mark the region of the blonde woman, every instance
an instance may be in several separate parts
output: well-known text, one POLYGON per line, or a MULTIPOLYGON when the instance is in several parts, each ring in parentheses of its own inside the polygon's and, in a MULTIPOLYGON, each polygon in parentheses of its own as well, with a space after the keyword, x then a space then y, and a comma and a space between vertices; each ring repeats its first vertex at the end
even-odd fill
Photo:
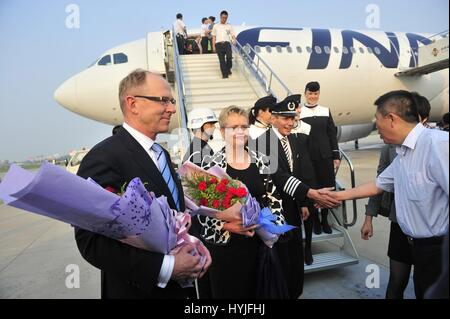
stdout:
MULTIPOLYGON (((263 243, 254 233, 254 227, 244 228, 240 221, 228 222, 206 217, 199 217, 201 228, 201 236, 210 251, 214 261, 208 273, 208 278, 199 281, 200 298, 206 296, 214 299, 233 298, 254 298, 261 297, 258 293, 258 284, 257 269, 261 266, 258 261, 263 243)), ((224 169, 231 178, 238 179, 246 185, 251 196, 257 199, 262 207, 269 207, 276 218, 276 224, 280 225, 285 224, 280 197, 270 177, 268 163, 262 155, 247 148, 249 124, 247 112, 238 106, 230 106, 222 111, 219 117, 219 123, 222 136, 225 142, 225 147, 214 155, 211 163, 205 169, 217 165, 224 169)))

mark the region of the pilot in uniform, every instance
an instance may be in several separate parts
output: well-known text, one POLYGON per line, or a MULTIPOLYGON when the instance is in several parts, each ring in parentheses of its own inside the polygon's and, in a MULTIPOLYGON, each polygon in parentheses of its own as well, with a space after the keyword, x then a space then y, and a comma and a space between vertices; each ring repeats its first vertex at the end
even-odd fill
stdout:
POLYGON ((302 208, 306 206, 307 196, 310 186, 301 180, 302 173, 300 153, 296 139, 285 127, 290 125, 291 130, 293 128, 296 114, 295 109, 299 102, 299 95, 289 96, 281 102, 275 105, 272 109, 272 127, 259 137, 257 141, 259 151, 267 156, 270 162, 270 171, 274 182, 281 195, 284 215, 287 223, 298 227, 280 236, 279 240, 274 246, 279 257, 284 277, 288 287, 289 293, 289 298, 296 299, 302 294, 303 290, 304 266, 304 257, 302 241, 302 230, 301 226, 304 215, 302 217, 302 208), (287 121, 287 125, 281 124, 287 121))
MULTIPOLYGON (((313 162, 318 188, 331 187, 335 187, 335 172, 339 166, 340 162, 340 153, 337 140, 337 129, 334 123, 330 110, 326 107, 319 105, 318 102, 320 94, 320 86, 318 82, 311 82, 306 85, 305 92, 306 102, 302 105, 300 120, 310 125, 310 155, 313 162)), ((314 232, 319 235, 322 231, 329 234, 333 232, 327 221, 328 213, 328 209, 321 209, 321 214, 322 220, 320 224, 318 213, 311 216, 316 216, 314 223, 314 232)))

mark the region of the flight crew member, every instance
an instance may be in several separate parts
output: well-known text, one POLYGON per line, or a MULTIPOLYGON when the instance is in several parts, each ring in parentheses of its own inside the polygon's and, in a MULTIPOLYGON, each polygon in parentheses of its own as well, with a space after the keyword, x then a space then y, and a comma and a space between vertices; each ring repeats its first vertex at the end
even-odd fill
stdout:
POLYGON ((296 114, 295 109, 296 105, 299 101, 298 96, 290 96, 272 108, 272 128, 258 138, 259 151, 268 156, 270 163, 270 172, 275 185, 281 192, 282 204, 286 222, 291 225, 299 227, 279 237, 280 239, 275 246, 279 256, 286 282, 288 286, 290 298, 295 299, 301 295, 303 290, 304 260, 301 226, 302 220, 308 218, 308 211, 305 207, 305 203, 308 198, 318 203, 324 207, 333 207, 339 202, 329 197, 322 197, 317 190, 312 188, 301 180, 301 160, 295 139, 291 132, 293 128, 296 114))
MULTIPOLYGON (((335 174, 340 164, 340 153, 337 140, 337 130, 335 125, 329 108, 319 105, 320 90, 320 86, 318 82, 310 82, 306 85, 305 92, 306 101, 303 105, 301 116, 301 120, 311 126, 310 136, 311 142, 310 154, 314 167, 318 185, 318 188, 335 187, 335 174)), ((322 220, 320 224, 318 214, 313 214, 314 230, 315 234, 320 234, 322 231, 328 234, 333 233, 328 223, 328 209, 321 209, 321 214, 322 220)))
POLYGON ((259 99, 255 102, 254 107, 250 109, 249 116, 249 121, 250 125, 249 134, 250 138, 254 140, 267 131, 267 130, 271 125, 271 109, 277 102, 276 98, 271 95, 259 99))
MULTIPOLYGON (((294 128, 291 133, 295 138, 297 142, 297 146, 300 152, 299 152, 301 167, 300 174, 300 179, 311 187, 316 188, 317 184, 313 164, 309 153, 311 140, 309 136, 311 129, 310 125, 300 120, 301 112, 300 102, 301 96, 298 94, 298 103, 295 110, 296 114, 294 128)), ((309 212, 309 217, 304 222, 305 233, 304 242, 305 265, 310 265, 313 263, 312 246, 313 216, 317 217, 318 212, 311 200, 307 200, 306 204, 309 212)))
POLYGON ((211 147, 209 146, 208 141, 212 139, 215 129, 215 125, 218 121, 218 120, 215 114, 212 110, 205 108, 198 108, 191 111, 188 116, 188 128, 192 130, 194 136, 190 145, 183 159, 183 162, 189 161, 201 167, 206 163, 203 162, 211 159, 214 153, 211 147))

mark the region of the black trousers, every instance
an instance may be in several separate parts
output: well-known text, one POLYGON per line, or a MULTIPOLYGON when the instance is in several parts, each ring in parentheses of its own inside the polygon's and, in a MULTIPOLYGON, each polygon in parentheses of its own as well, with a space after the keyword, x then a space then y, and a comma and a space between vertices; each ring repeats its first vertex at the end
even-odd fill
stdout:
MULTIPOLYGON (((316 176, 317 184, 318 188, 331 187, 335 187, 336 184, 335 179, 334 169, 333 158, 328 158, 326 159, 322 159, 318 160, 318 159, 313 160, 313 164, 316 176)), ((324 216, 328 213, 328 209, 321 209, 322 216, 324 216)))
POLYGON ((185 38, 181 35, 177 35, 176 38, 177 43, 180 56, 181 54, 182 56, 185 52, 185 38))
POLYGON ((224 77, 227 77, 230 73, 230 71, 232 67, 232 56, 231 43, 229 42, 219 42, 221 43, 216 43, 216 51, 219 59, 221 72, 224 77))
POLYGON ((209 52, 208 48, 209 42, 209 38, 207 37, 202 37, 201 42, 202 50, 202 54, 210 53, 209 52))
POLYGON ((417 299, 423 299, 425 292, 436 282, 440 275, 442 270, 442 255, 443 237, 440 239, 436 238, 430 239, 409 240, 414 263, 414 272, 413 277, 415 294, 417 299))

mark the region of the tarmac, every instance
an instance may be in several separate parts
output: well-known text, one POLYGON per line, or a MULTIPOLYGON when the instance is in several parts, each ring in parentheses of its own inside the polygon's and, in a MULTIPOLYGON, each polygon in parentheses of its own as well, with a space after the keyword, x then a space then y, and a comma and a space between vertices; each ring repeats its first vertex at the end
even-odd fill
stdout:
MULTIPOLYGON (((0 204, 0 298, 39 299, 93 299, 100 298, 100 271, 86 262, 79 253, 74 237, 73 228, 69 225, 54 220, 0 204), (79 273, 79 287, 74 286, 72 278, 79 273)), ((374 235, 368 242, 360 238, 360 229, 364 219, 364 206, 368 200, 359 200, 358 204, 356 225, 348 229, 351 238, 360 257, 359 264, 329 270, 305 274, 304 292, 300 299, 380 299, 384 298, 389 275, 389 260, 386 254, 389 235, 390 222, 384 217, 374 218, 374 235), (365 282, 375 267, 380 273, 379 287, 368 288, 365 282)), ((359 141, 360 149, 355 151, 353 142, 341 144, 341 148, 349 155, 355 168, 357 185, 370 181, 375 178, 379 155, 382 142, 377 135, 372 135, 359 141)), ((337 177, 348 189, 350 186, 350 176, 348 165, 343 161, 337 177)), ((405 293, 405 298, 415 298, 411 278, 405 293)), ((351 204, 349 203, 349 216, 351 216, 351 204)))

